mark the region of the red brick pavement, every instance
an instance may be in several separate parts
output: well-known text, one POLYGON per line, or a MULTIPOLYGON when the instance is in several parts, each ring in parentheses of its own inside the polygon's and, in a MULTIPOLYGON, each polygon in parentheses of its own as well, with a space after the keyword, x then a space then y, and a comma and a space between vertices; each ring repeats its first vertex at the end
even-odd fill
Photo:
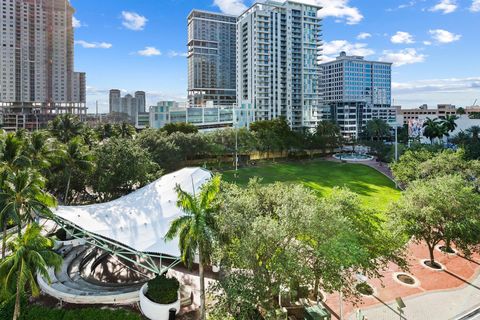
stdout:
MULTIPOLYGON (((382 303, 390 303, 394 301, 396 297, 404 297, 423 294, 434 291, 456 289, 466 285, 477 276, 480 270, 480 255, 475 254, 469 259, 459 255, 450 255, 435 249, 435 260, 445 266, 445 271, 440 271, 434 270, 422 265, 420 261, 429 257, 426 245, 410 243, 408 247, 409 270, 405 272, 417 278, 420 282, 417 287, 408 286, 393 279, 396 272, 403 272, 394 264, 390 264, 387 270, 383 272, 383 278, 366 281, 376 289, 375 297, 364 297, 358 305, 344 301, 343 308, 345 318, 357 309, 378 305, 382 303)), ((339 309, 339 297, 337 293, 327 296, 326 304, 338 315, 339 309)))

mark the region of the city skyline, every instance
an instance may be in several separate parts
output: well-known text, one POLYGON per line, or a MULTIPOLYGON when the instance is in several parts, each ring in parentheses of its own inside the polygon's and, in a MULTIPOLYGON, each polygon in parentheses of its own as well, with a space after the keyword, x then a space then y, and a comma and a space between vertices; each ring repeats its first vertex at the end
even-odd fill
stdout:
MULTIPOLYGON (((451 1, 442 0, 392 1, 379 6, 371 1, 346 1, 305 0, 306 3, 328 4, 324 10, 324 53, 330 60, 343 50, 352 55, 361 55, 370 60, 378 59, 395 62, 392 74, 394 104, 400 104, 405 107, 415 107, 425 103, 433 106, 439 103, 452 103, 460 106, 471 105, 476 98, 480 98, 480 64, 476 63, 475 54, 479 47, 475 30, 479 27, 480 5, 473 0, 451 1)), ((148 93, 147 105, 153 105, 158 100, 170 100, 187 101, 187 62, 185 57, 187 40, 187 17, 191 10, 196 9, 237 14, 254 1, 220 0, 180 1, 176 0, 154 1, 119 1, 107 0, 95 4, 95 11, 90 2, 70 0, 75 10, 76 68, 87 72, 87 99, 90 112, 94 112, 95 100, 99 101, 100 112, 108 111, 108 90, 115 87, 127 92, 140 88, 148 93)))

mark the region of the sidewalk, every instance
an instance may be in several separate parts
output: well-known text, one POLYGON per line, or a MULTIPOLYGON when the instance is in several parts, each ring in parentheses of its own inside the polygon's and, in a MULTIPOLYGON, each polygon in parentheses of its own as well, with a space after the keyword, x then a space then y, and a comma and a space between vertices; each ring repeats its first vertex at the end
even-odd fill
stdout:
MULTIPOLYGON (((405 310, 406 315, 404 319, 413 320, 437 320, 450 319, 474 307, 480 303, 480 255, 476 254, 470 259, 454 254, 445 254, 436 248, 435 253, 436 261, 440 263, 446 268, 442 271, 433 270, 423 265, 420 261, 428 257, 427 245, 410 243, 408 246, 409 270, 404 272, 411 275, 418 280, 416 285, 407 285, 399 281, 396 277, 401 270, 393 263, 382 273, 383 279, 373 279, 366 281, 375 288, 374 296, 363 297, 357 305, 344 301, 343 306, 345 319, 355 319, 355 311, 359 309, 367 316, 369 320, 401 319, 397 312, 396 298, 401 297, 407 306, 405 310)), ((327 295, 327 304, 338 316, 339 304, 338 294, 327 295)))
MULTIPOLYGON (((440 292, 433 292, 414 297, 403 299, 406 305, 404 319, 413 320, 442 320, 455 319, 457 316, 478 306, 480 299, 480 276, 463 288, 455 290, 448 290, 440 292)), ((362 314, 370 320, 387 320, 400 318, 397 312, 397 303, 389 303, 391 304, 378 306, 362 310, 362 314)), ((356 316, 352 315, 348 319, 356 320, 356 316)))

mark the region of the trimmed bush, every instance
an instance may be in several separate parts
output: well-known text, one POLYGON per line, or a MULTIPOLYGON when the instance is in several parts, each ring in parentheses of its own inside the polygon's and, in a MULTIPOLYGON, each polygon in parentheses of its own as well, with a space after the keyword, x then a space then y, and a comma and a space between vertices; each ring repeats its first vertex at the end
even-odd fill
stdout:
POLYGON ((369 296, 374 294, 374 290, 368 283, 364 282, 363 282, 356 285, 356 290, 362 294, 365 295, 369 296))
MULTIPOLYGON (((120 309, 115 310, 94 308, 85 308, 70 310, 51 308, 39 305, 27 305, 27 300, 23 297, 21 305, 21 309, 20 320, 83 320, 87 319, 104 320, 141 320, 142 318, 140 314, 131 311, 120 309)), ((15 297, 1 304, 0 305, 0 320, 11 320, 13 316, 15 297)))
POLYGON ((164 275, 161 275, 148 282, 148 289, 146 295, 147 298, 156 303, 161 304, 169 304, 173 303, 178 300, 178 293, 180 285, 176 278, 168 278, 164 275))

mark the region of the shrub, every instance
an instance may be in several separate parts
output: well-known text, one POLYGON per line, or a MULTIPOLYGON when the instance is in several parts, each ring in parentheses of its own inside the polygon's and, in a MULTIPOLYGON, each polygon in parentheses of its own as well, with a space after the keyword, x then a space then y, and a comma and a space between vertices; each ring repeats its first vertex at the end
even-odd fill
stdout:
POLYGON ((178 280, 174 278, 168 278, 164 275, 161 275, 148 282, 148 289, 146 295, 150 300, 156 303, 163 304, 170 304, 178 300, 178 291, 180 286, 178 280))
POLYGON ((365 295, 372 295, 374 294, 374 290, 373 289, 368 283, 364 282, 363 282, 356 285, 356 290, 362 294, 365 295))

